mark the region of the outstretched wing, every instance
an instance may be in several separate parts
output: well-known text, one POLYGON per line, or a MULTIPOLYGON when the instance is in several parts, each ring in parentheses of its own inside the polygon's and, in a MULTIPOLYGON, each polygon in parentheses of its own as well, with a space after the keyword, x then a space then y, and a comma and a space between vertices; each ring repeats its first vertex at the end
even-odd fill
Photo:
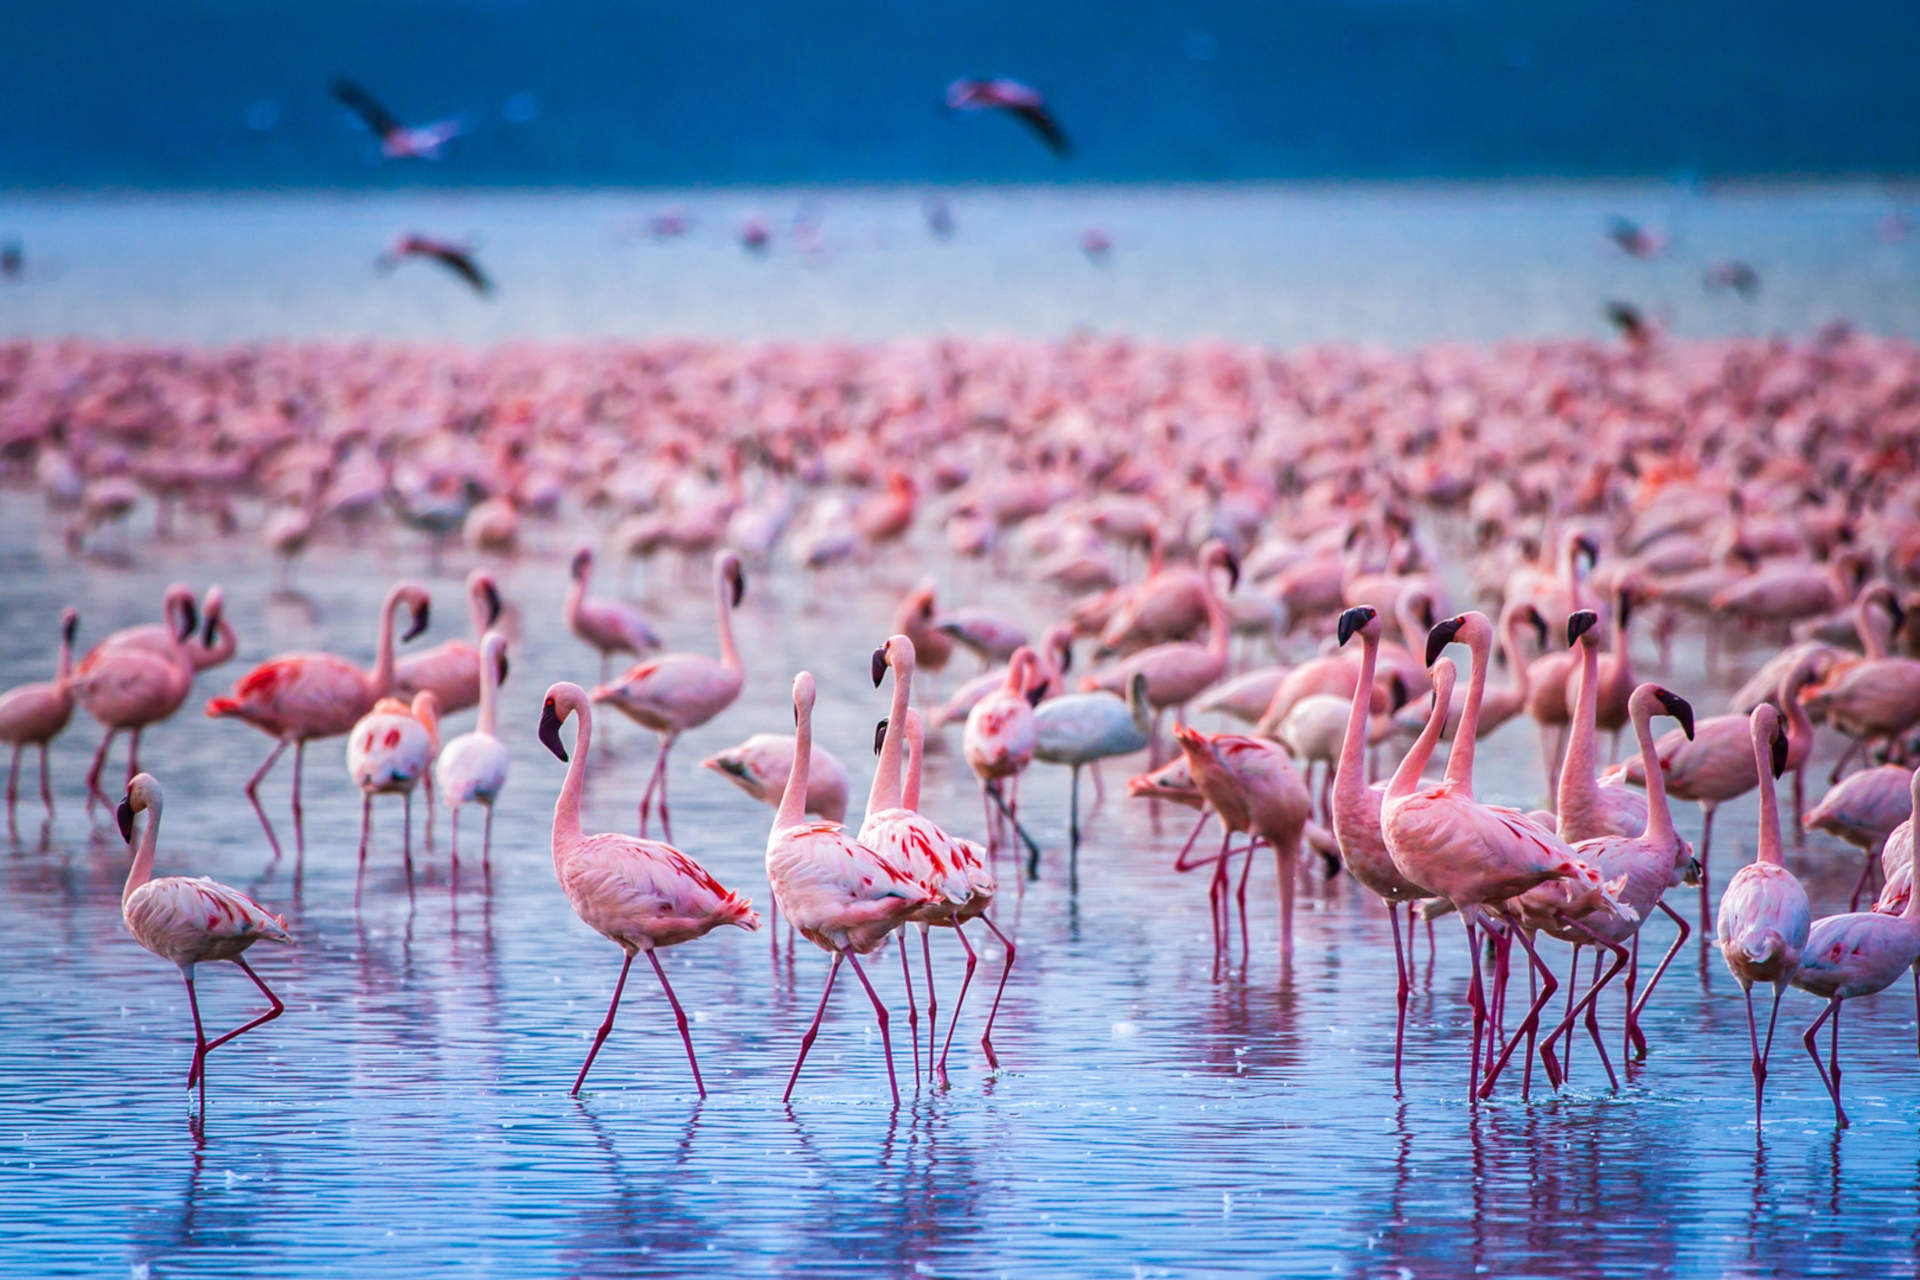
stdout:
POLYGON ((362 88, 346 78, 335 78, 330 85, 332 96, 360 116, 370 129, 377 135, 384 136, 402 127, 398 119, 362 88))
POLYGON ((1071 151, 1071 145, 1059 123, 1043 105, 1011 105, 1007 109, 1029 126, 1057 156, 1065 156, 1071 151))
POLYGON ((429 251, 433 257, 458 275, 479 293, 483 295, 488 294, 492 287, 490 281, 467 251, 451 247, 439 247, 429 251))

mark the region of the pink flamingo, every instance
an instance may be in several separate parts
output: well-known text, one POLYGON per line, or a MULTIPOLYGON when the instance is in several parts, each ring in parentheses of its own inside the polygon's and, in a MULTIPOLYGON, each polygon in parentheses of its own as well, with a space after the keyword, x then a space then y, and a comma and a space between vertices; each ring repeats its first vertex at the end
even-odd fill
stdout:
POLYGON ((1387 847, 1381 825, 1386 783, 1367 783, 1365 762, 1371 694, 1382 628, 1379 612, 1371 606, 1357 606, 1343 612, 1337 625, 1338 640, 1343 647, 1357 634, 1362 639, 1362 658, 1333 784, 1331 819, 1344 867, 1362 886, 1379 896, 1387 907, 1395 947, 1396 983, 1395 1087, 1400 1087, 1405 1022, 1411 989, 1414 904, 1435 894, 1401 874, 1387 847), (1400 927, 1400 905, 1407 905, 1408 937, 1403 951, 1400 927))
POLYGON ((88 813, 96 802, 109 807, 113 802, 98 784, 113 738, 123 729, 130 731, 127 777, 129 781, 138 771, 138 744, 143 728, 173 715, 189 693, 195 669, 188 646, 198 625, 198 610, 190 587, 177 583, 168 587, 163 601, 163 623, 124 628, 111 634, 90 649, 69 677, 69 687, 78 704, 106 730, 92 760, 86 779, 88 813))
POLYGON ((1028 878, 1037 877, 1039 848, 1018 823, 1018 779, 1032 760, 1038 739, 1033 711, 1034 693, 1030 684, 1039 659, 1032 649, 1022 645, 1012 656, 1003 686, 977 703, 968 714, 963 735, 963 754, 982 786, 990 854, 998 854, 1003 816, 1029 848, 1028 878))
POLYGON ((1570 647, 1577 649, 1578 665, 1574 673, 1573 712, 1560 770, 1556 801, 1556 832, 1572 844, 1608 835, 1629 836, 1644 830, 1649 806, 1646 796, 1615 776, 1602 781, 1596 775, 1597 738, 1598 662, 1597 614, 1590 610, 1579 610, 1569 617, 1566 628, 1570 647))
MULTIPOLYGON (((792 767, 795 741, 793 735, 760 733, 701 761, 701 766, 726 778, 755 799, 771 808, 777 808, 792 767)), ((848 803, 849 779, 844 765, 823 746, 817 743, 813 745, 805 812, 836 822, 843 821, 848 803)))
POLYGON ((949 110, 1002 110, 1019 119, 1057 156, 1066 156, 1072 148, 1066 135, 1049 108, 1045 97, 1036 89, 1017 81, 1005 78, 986 79, 963 77, 952 82, 946 90, 946 104, 949 110))
POLYGON ((21 755, 25 745, 39 746, 41 793, 49 818, 53 812, 47 754, 49 742, 61 732, 70 720, 74 698, 69 682, 73 672, 73 646, 77 628, 77 612, 70 607, 63 610, 55 680, 20 685, 0 695, 0 741, 12 746, 7 796, 8 816, 11 823, 16 807, 21 755))
MULTIPOLYGON (((492 291, 492 281, 480 266, 473 246, 415 232, 409 232, 399 236, 376 261, 376 267, 383 272, 389 271, 407 258, 420 258, 437 263, 452 273, 483 297, 492 291)), ((464 521, 467 512, 463 508, 459 520, 464 521)))
POLYGON ((1304 782, 1283 749, 1266 740, 1233 734, 1205 735, 1185 725, 1176 725, 1175 734, 1198 790, 1223 827, 1222 849, 1212 860, 1216 869, 1210 887, 1210 903, 1216 923, 1216 966, 1223 960, 1228 944, 1226 879, 1232 834, 1245 832, 1252 836, 1236 892, 1243 933, 1243 962, 1249 945, 1246 921, 1246 892, 1254 848, 1263 841, 1274 848, 1279 878, 1280 932, 1279 955, 1284 969, 1292 954, 1292 924, 1299 852, 1312 801, 1304 782))
POLYGON ((292 806, 298 852, 304 853, 303 811, 300 800, 304 746, 310 741, 346 734, 393 687, 393 623, 396 610, 404 603, 410 610, 411 623, 402 640, 410 640, 424 630, 429 620, 428 594, 419 585, 405 581, 390 589, 382 604, 376 659, 372 670, 365 670, 338 656, 323 652, 299 652, 277 656, 255 667, 235 684, 232 694, 211 699, 205 709, 210 717, 233 716, 272 736, 277 744, 243 787, 278 858, 280 844, 256 792, 259 785, 289 744, 295 748, 292 806))
POLYGON ((578 918, 623 949, 626 958, 609 1007, 570 1094, 577 1096, 593 1061, 609 1035, 634 955, 646 952, 672 1008, 700 1096, 706 1096, 686 1019, 657 955, 659 949, 697 939, 726 924, 753 931, 760 925, 749 901, 724 888, 700 864, 669 844, 616 833, 583 835, 580 814, 586 760, 592 743, 589 697, 575 684, 560 682, 546 692, 538 733, 541 743, 569 766, 554 810, 551 845, 556 877, 578 918), (576 741, 571 759, 559 735, 569 717, 577 717, 576 741))
POLYGON ((407 700, 425 689, 435 693, 441 715, 452 715, 477 705, 482 695, 481 655, 477 646, 502 613, 502 600, 492 575, 477 568, 470 573, 466 582, 474 640, 453 639, 395 661, 393 693, 407 700))
POLYGON ((442 148, 463 132, 464 126, 460 117, 452 117, 425 125, 411 127, 403 125, 395 115, 358 84, 343 77, 333 79, 330 88, 333 97, 354 112, 380 141, 382 155, 388 159, 439 159, 442 148))
POLYGON ((1226 613, 1210 577, 1214 569, 1226 572, 1230 590, 1238 584, 1238 563, 1223 542, 1212 540, 1203 547, 1200 555, 1208 633, 1205 645, 1181 641, 1161 643, 1138 651, 1126 659, 1082 679, 1081 686, 1086 691, 1104 689, 1124 697, 1135 672, 1144 672, 1148 677, 1147 698, 1155 710, 1154 744, 1157 748, 1159 714, 1167 707, 1181 708, 1226 675, 1230 634, 1226 613))
POLYGON ((1767 703, 1754 708, 1749 721, 1750 750, 1756 775, 1767 780, 1760 787, 1759 843, 1754 864, 1741 868, 1730 881, 1719 903, 1715 937, 1726 963, 1745 995, 1749 1022, 1757 1126, 1760 1122, 1766 1069, 1780 999, 1809 948, 1811 913, 1804 887, 1784 865, 1774 781, 1787 767, 1788 742, 1774 708, 1767 703), (1775 995, 1764 1046, 1760 1041, 1752 1009, 1751 987, 1758 981, 1774 985, 1775 995))
POLYGON ((871 953, 923 909, 939 901, 939 893, 915 880, 904 868, 850 837, 841 824, 820 820, 808 821, 805 813, 812 740, 812 714, 816 693, 812 674, 802 670, 793 681, 796 722, 795 761, 768 839, 766 862, 775 902, 802 935, 833 956, 819 1006, 802 1042, 782 1100, 787 1102, 818 1031, 841 961, 850 961, 875 1010, 895 1106, 900 1102, 891 1049, 888 1012, 860 965, 859 956, 871 953))
POLYGON ((640 611, 619 601, 587 596, 594 556, 590 548, 581 547, 571 561, 570 582, 563 608, 564 619, 570 631, 601 654, 601 681, 606 681, 608 661, 615 653, 631 653, 637 656, 659 648, 662 642, 640 611))
POLYGON ((744 597, 745 584, 739 557, 728 550, 715 555, 713 572, 721 656, 717 661, 696 653, 668 653, 632 667, 611 683, 597 686, 590 695, 593 701, 608 703, 660 736, 660 753, 639 806, 640 833, 645 836, 656 787, 663 833, 672 840, 667 801, 667 761, 679 734, 709 722, 737 700, 745 675, 735 644, 731 615, 744 597))
POLYGON ((438 715, 435 695, 430 690, 417 694, 410 704, 391 697, 381 698, 349 731, 345 758, 348 772, 364 796, 356 883, 356 907, 370 838, 371 804, 375 795, 401 794, 404 800, 403 851, 409 894, 414 886, 411 853, 411 800, 414 789, 429 774, 438 750, 438 715))
POLYGON ((187 986, 197 1039, 187 1081, 189 1089, 197 1086, 199 1112, 205 1114, 206 1056, 216 1048, 280 1016, 285 1005, 244 959, 243 952, 260 940, 292 944, 284 919, 271 914, 242 892, 204 877, 152 877, 164 797, 160 785, 150 774, 141 773, 134 777, 115 814, 123 839, 132 842, 135 813, 150 812, 123 889, 123 919, 132 937, 150 952, 177 965, 187 986), (194 969, 198 963, 230 960, 241 968, 272 1004, 269 1011, 209 1041, 198 1010, 194 969))
POLYGON ((450 816, 452 864, 458 866, 458 824, 460 807, 472 802, 484 808, 483 845, 483 870, 490 871, 490 851, 494 804, 507 779, 510 754, 497 735, 497 708, 500 686, 504 683, 508 669, 505 637, 499 631, 489 631, 482 637, 480 649, 481 682, 476 730, 455 737, 438 752, 433 773, 450 816))
POLYGON ((1887 764, 1849 774, 1831 787, 1804 819, 1804 829, 1825 831, 1865 851, 1864 865, 1850 902, 1850 910, 1858 910, 1860 897, 1868 889, 1890 835, 1912 814, 1910 792, 1917 772, 1903 766, 1887 764))

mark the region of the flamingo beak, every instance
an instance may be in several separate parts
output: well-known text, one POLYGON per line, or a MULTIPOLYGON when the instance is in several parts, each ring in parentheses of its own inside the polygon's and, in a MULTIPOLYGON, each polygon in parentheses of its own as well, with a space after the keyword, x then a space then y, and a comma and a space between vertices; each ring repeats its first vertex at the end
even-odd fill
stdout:
POLYGON ((509 672, 509 664, 506 652, 503 648, 499 654, 496 667, 496 686, 506 684, 509 672))
POLYGON ((1339 617, 1337 631, 1339 645, 1344 646, 1354 634, 1363 629, 1375 616, 1376 611, 1367 606, 1358 606, 1345 610, 1339 617))
POLYGON ((577 579, 586 571, 591 562, 592 556, 590 551, 583 548, 574 555, 570 567, 570 576, 577 579))
POLYGON ((1597 614, 1590 610, 1580 610, 1569 616, 1567 626, 1567 643, 1569 647, 1575 644, 1581 636, 1596 626, 1598 621, 1597 614))
POLYGON ((133 836, 134 812, 129 797, 122 799, 116 810, 116 818, 119 829, 125 842, 131 843, 133 836))
POLYGON ((738 608, 743 600, 745 592, 744 572, 736 565, 730 568, 729 576, 732 590, 732 606, 738 608))
POLYGON ((889 726, 889 718, 883 717, 876 723, 873 742, 873 751, 876 756, 880 754, 889 726))
POLYGON ((1073 662, 1073 648, 1070 640, 1061 647, 1060 660, 1060 671, 1063 676, 1071 671, 1073 662))
POLYGON ((412 621, 410 627, 402 636, 402 642, 411 641, 427 628, 429 621, 429 603, 423 599, 411 606, 412 621))
POLYGON ((1771 745, 1771 761, 1774 778, 1778 778, 1783 774, 1787 764, 1789 749, 1789 740, 1784 730, 1776 728, 1771 745))
POLYGON ((1535 630, 1539 647, 1544 650, 1547 646, 1549 641, 1549 627, 1543 615, 1534 606, 1528 606, 1528 619, 1535 630))
POLYGON ((77 614, 66 619, 62 629, 65 642, 70 645, 74 643, 77 635, 78 619, 77 614))
POLYGON ((1689 855, 1683 875, 1683 880, 1686 885, 1694 886, 1699 884, 1703 872, 1701 864, 1696 856, 1689 855))
POLYGON ((183 623, 177 639, 183 642, 189 640, 197 629, 199 621, 199 612, 197 606, 190 596, 184 601, 183 614, 183 623))
POLYGON ((1025 693, 1025 697, 1031 707, 1037 707, 1045 698, 1048 686, 1043 683, 1029 688, 1025 693))
POLYGON ((552 700, 548 699, 544 704, 538 731, 539 740, 562 762, 569 762, 569 755, 559 735, 562 721, 552 700))
POLYGON ((203 647, 211 649, 216 641, 221 612, 220 606, 213 606, 208 609, 205 616, 201 636, 203 647))
POLYGON ((1657 694, 1658 699, 1670 715, 1679 722, 1686 737, 1691 741, 1694 737, 1695 724, 1693 709, 1685 699, 1662 688, 1657 694))
POLYGON ((1632 592, 1623 590, 1619 595, 1619 621, 1622 629, 1626 628, 1629 623, 1635 604, 1635 597, 1632 592))
POLYGON ((872 651, 870 662, 870 673, 873 685, 876 689, 883 683, 888 666, 887 657, 887 646, 883 644, 872 651))
POLYGON ((1430 667, 1437 661, 1445 648, 1452 643, 1465 622, 1464 616, 1455 616, 1444 621, 1433 627, 1428 634, 1426 650, 1426 664, 1430 667))
POLYGON ((487 603, 489 612, 487 625, 490 627, 497 623, 503 611, 503 602, 497 586, 489 580, 483 583, 483 590, 487 603))

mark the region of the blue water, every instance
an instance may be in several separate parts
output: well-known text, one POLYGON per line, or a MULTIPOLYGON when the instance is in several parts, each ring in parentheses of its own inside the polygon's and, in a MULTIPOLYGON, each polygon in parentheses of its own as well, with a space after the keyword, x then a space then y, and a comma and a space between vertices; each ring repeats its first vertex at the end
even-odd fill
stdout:
MULTIPOLYGON (((1913 1275, 1920 1246, 1914 1008, 1904 986, 1848 1008, 1842 1038, 1851 1129, 1841 1134, 1797 1037, 1817 1005, 1796 993, 1783 1014, 1764 1135, 1753 1130, 1742 1004, 1725 972, 1686 951, 1648 1012, 1653 1055, 1612 1094, 1584 1042, 1567 1091, 1467 1105, 1462 943, 1450 928, 1412 1006, 1404 1096, 1392 1088, 1392 957, 1379 905, 1336 883, 1304 904, 1290 973, 1276 959, 1271 870, 1257 868, 1250 961, 1213 981, 1203 883, 1168 870, 1185 811, 1153 818, 1112 790, 1090 825, 1077 898, 1062 883, 1064 777, 1035 767, 1022 806, 1049 853, 1041 881, 1000 908, 1020 955, 995 1037, 1005 1069, 990 1074, 974 1041, 986 1004, 970 995, 949 1092, 915 1089, 892 1111, 871 1017, 852 984, 841 989, 790 1108, 778 1099, 826 965, 812 949, 776 967, 765 935, 728 931, 667 953, 712 1095, 698 1102, 665 1004, 642 970, 579 1102, 566 1095, 619 971, 617 951, 574 919, 551 877, 546 824, 563 769, 533 739, 546 681, 592 677, 598 663, 558 626, 558 561, 580 531, 536 529, 528 553, 501 572, 518 637, 501 720, 514 768, 500 808, 490 889, 468 855, 452 883, 442 827, 410 900, 400 868, 397 802, 379 808, 365 909, 351 908, 358 801, 332 742, 308 753, 305 874, 272 859, 238 786, 268 745, 255 731, 193 712, 251 662, 291 646, 366 653, 375 599, 391 574, 427 575, 438 605, 430 642, 458 630, 460 563, 432 575, 412 538, 315 549, 286 593, 253 542, 154 541, 137 515, 138 565, 70 559, 27 498, 0 493, 0 684, 42 673, 53 610, 74 600, 87 638, 147 616, 167 580, 221 578, 242 640, 237 663, 204 676, 188 711, 148 735, 142 761, 168 788, 157 870, 213 874, 286 913, 300 945, 253 950, 259 972, 289 1003, 285 1017, 214 1054, 204 1143, 190 1128, 183 1085, 192 1033, 178 975, 126 937, 117 915, 126 848, 80 810, 78 780, 95 737, 83 717, 58 745, 59 814, 44 831, 30 805, 0 856, 0 1274, 146 1275, 1034 1275, 1913 1275)), ((672 777, 677 837, 721 879, 763 903, 767 812, 692 763, 705 751, 787 723, 786 684, 802 662, 820 675, 822 736, 864 785, 870 725, 884 705, 865 677, 867 653, 897 591, 921 571, 905 565, 831 580, 835 609, 814 607, 784 571, 753 578, 742 619, 750 678, 740 704, 681 743, 672 777)), ((628 828, 653 748, 631 725, 604 722, 587 799, 589 827, 628 828)), ((664 563, 636 580, 676 648, 712 645, 710 597, 664 563)), ((1480 757, 1483 794, 1528 803, 1539 788, 1533 732, 1523 723, 1496 734, 1480 757)), ((979 799, 949 743, 932 759, 927 808, 960 831, 978 833, 979 799)), ((1845 900, 1855 855, 1820 841, 1789 859, 1823 910, 1845 900)), ((200 980, 211 1024, 234 1025, 259 1003, 238 972, 215 965, 200 980)), ((1057 605, 952 567, 941 571, 957 601, 990 600, 1034 620, 1057 605)), ((1715 883, 1752 852, 1749 800, 1721 813, 1715 883)), ((1718 694, 1686 650, 1669 682, 1708 708, 1718 694)), ((958 949, 938 938, 942 1006, 957 986, 958 949)), ((897 960, 886 952, 870 968, 899 1015, 897 960)), ((285 765, 263 792, 285 831, 285 765)))

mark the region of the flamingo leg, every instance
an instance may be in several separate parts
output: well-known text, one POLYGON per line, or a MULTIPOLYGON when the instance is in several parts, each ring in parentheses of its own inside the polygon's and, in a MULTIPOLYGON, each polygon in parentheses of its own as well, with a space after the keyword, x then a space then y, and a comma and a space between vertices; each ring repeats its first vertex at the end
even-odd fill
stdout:
POLYGON ((1792 802, 1793 806, 1793 832, 1796 849, 1804 849, 1806 843, 1803 811, 1804 805, 1804 780, 1805 760, 1793 772, 1792 802))
POLYGON ((956 999, 949 1021, 949 1029, 941 1050, 938 1071, 939 1081, 943 1087, 949 1083, 946 1064, 955 1028, 969 987, 978 963, 978 956, 964 932, 960 923, 956 921, 954 930, 966 953, 967 959, 962 985, 956 999))
MULTIPOLYGON (((930 951, 930 928, 922 923, 920 930, 923 947, 923 962, 928 998, 927 1006, 928 1026, 928 1082, 933 1079, 934 1048, 937 1037, 937 1015, 938 1009, 930 951)), ((918 1081, 918 1061, 915 1062, 915 1074, 918 1081)))
POLYGON ((1070 795, 1070 848, 1069 852, 1070 866, 1070 892, 1078 893, 1077 856, 1080 839, 1078 791, 1082 765, 1074 764, 1071 770, 1070 795))
MULTIPOLYGON (((275 859, 281 855, 281 849, 270 821, 258 798, 258 786, 288 746, 288 739, 280 739, 267 757, 245 785, 244 790, 256 813, 267 836, 275 859)), ((90 792, 96 789, 90 779, 89 786, 90 792)), ((96 759, 96 774, 99 765, 96 759)))
POLYGON ((493 823, 493 805, 489 802, 485 807, 483 826, 483 875, 490 879, 490 858, 491 830, 493 823))
MULTIPOLYGON (((1393 936, 1396 966, 1396 1003, 1397 1007, 1395 1041, 1394 1079, 1396 1095, 1400 1092, 1403 1049, 1407 1010, 1410 996, 1411 979, 1406 959, 1403 954, 1399 917, 1399 905, 1389 899, 1386 904, 1393 936)), ((1411 914, 1409 920, 1409 932, 1411 932, 1411 914)))
POLYGON ((302 863, 304 856, 304 809, 301 801, 305 740, 295 741, 294 773, 291 795, 291 806, 294 823, 296 843, 296 861, 302 863))
POLYGON ((1837 1127, 1845 1128, 1848 1123, 1840 1101, 1837 1061, 1837 1015, 1842 1002, 1839 996, 1831 998, 1819 1016, 1805 1031, 1803 1040, 1818 1072, 1834 1103, 1837 1127), (1819 1053, 1817 1038, 1820 1027, 1831 1019, 1835 1023, 1831 1052, 1835 1069, 1831 1076, 1819 1053))
POLYGON ((640 837, 646 838, 649 818, 653 805, 653 797, 656 787, 660 783, 665 763, 665 747, 666 739, 662 736, 662 750, 657 757, 655 765, 649 776, 648 782, 640 803, 639 815, 640 837))
POLYGON ((1682 916, 1661 900, 1655 904, 1676 923, 1678 932, 1675 940, 1669 947, 1662 960, 1631 1009, 1631 1033, 1639 1058, 1645 1058, 1647 1051, 1647 1042, 1640 1026, 1640 1017, 1658 983, 1672 961, 1683 946, 1692 929, 1682 916))
POLYGON ((198 1086, 198 1113, 204 1115, 205 1105, 205 1085, 204 1058, 207 1048, 207 1042, 200 1013, 198 1009, 193 969, 192 965, 184 965, 182 970, 189 996, 190 1007, 194 1023, 196 1041, 187 1081, 190 1090, 198 1086))
MULTIPOLYGON (((1628 954, 1625 947, 1603 937, 1582 922, 1571 920, 1561 914, 1559 922, 1583 932, 1593 945, 1613 954, 1613 963, 1603 974, 1600 970, 1601 959, 1597 950, 1595 958, 1595 981, 1548 1036, 1542 1047, 1542 1061, 1548 1065, 1550 1080, 1553 1074, 1552 1044, 1561 1036, 1571 1032, 1575 1019, 1584 1012, 1587 1016, 1587 1030, 1598 1051, 1612 1087, 1617 1092, 1618 1080, 1599 1032, 1596 1008, 1600 992, 1618 975, 1628 962, 1628 954)), ((1564 1069, 1556 1086, 1567 1078, 1564 1069)), ((1570 1059, 1573 1040, 1569 1037, 1568 1052, 1570 1059)), ((1578 980, 1576 967, 1574 981, 1578 980)))
MULTIPOLYGON (((1253 852, 1260 840, 1257 836, 1251 840, 1247 850, 1247 857, 1236 887, 1236 900, 1242 935, 1242 967, 1248 963, 1250 956, 1250 934, 1247 911, 1247 892, 1253 860, 1253 852)), ((1282 885, 1283 901, 1286 895, 1286 887, 1282 885)))
POLYGON ((659 786, 657 806, 662 826, 664 840, 670 844, 673 840, 668 806, 669 756, 678 734, 663 737, 660 755, 659 768, 659 786))
POLYGON ((1509 1041, 1490 1074, 1481 1083, 1481 1097, 1490 1096, 1494 1084, 1513 1050, 1520 1043, 1522 1032, 1530 1036, 1537 1032, 1541 1013, 1557 989, 1558 984, 1550 968, 1540 959, 1531 936, 1509 917, 1510 932, 1527 951, 1530 963, 1540 978, 1541 990, 1530 1006, 1520 1026, 1509 1041))
POLYGON ((450 826, 450 866, 457 875, 458 865, 458 830, 460 806, 454 805, 449 808, 450 826))
POLYGON ((1624 980, 1625 984, 1622 1051, 1623 1062, 1629 1062, 1632 1056, 1634 1031, 1635 991, 1638 979, 1638 949, 1640 932, 1636 929, 1629 944, 1629 963, 1624 980))
POLYGON ((628 952, 624 958, 622 970, 606 1016, 596 1034, 585 1061, 570 1091, 570 1097, 576 1097, 597 1054, 612 1030, 617 1010, 631 966, 634 953, 628 952))
POLYGON ((1279 901, 1280 929, 1279 952, 1283 969, 1290 960, 1292 949, 1292 932, 1297 880, 1297 847, 1283 847, 1276 845, 1275 850, 1279 882, 1279 901))
MULTIPOLYGON (((911 981, 910 964, 904 927, 896 936, 901 962, 906 1003, 908 1009, 912 1049, 913 1081, 918 1084, 919 1048, 919 1011, 916 1004, 911 981)), ((933 1035, 930 1028, 929 1039, 933 1035)))
POLYGON ((819 1005, 808 1029, 803 1035, 799 1052, 783 1096, 783 1104, 788 1102, 804 1061, 817 1035, 827 1002, 839 967, 846 953, 835 949, 819 1005))
POLYGON ((96 800, 111 812, 114 807, 113 802, 99 789, 99 779, 112 741, 118 732, 117 728, 109 727, 94 755, 86 779, 86 786, 88 794, 87 812, 90 816, 96 800))
POLYGON ((1857 912, 1862 894, 1868 889, 1872 873, 1879 860, 1878 855, 1870 850, 1865 857, 1861 872, 1854 886, 1850 900, 1849 912, 1857 912))
POLYGON ((13 746, 11 757, 11 765, 7 790, 7 804, 9 819, 13 814, 17 801, 18 781, 22 744, 16 742, 13 746))
POLYGON ((777 966, 779 951, 777 926, 779 922, 777 902, 769 898, 769 925, 768 929, 771 955, 777 966))
MULTIPOLYGON (((1001 794, 997 783, 989 783, 987 793, 991 801, 999 810, 1003 818, 1010 824, 1020 840, 1028 848, 1029 858, 1026 879, 1037 880, 1040 848, 1017 819, 1017 812, 1001 794)), ((1017 806, 1017 790, 1012 804, 1017 806)))
POLYGON ((1472 1054, 1470 1060, 1469 1100, 1479 1098, 1479 1079, 1482 1038, 1486 1028, 1486 1009, 1480 957, 1480 946, 1471 911, 1461 911, 1461 915, 1468 942, 1472 973, 1468 997, 1473 1021, 1472 1054))
POLYGON ((1224 953, 1230 945, 1230 933, 1226 917, 1226 879, 1232 831, 1226 829, 1223 822, 1223 839, 1220 853, 1213 858, 1214 871, 1209 881, 1208 902, 1213 945, 1213 971, 1215 980, 1219 979, 1223 962, 1224 953))
POLYGON ((361 833, 356 874, 355 901, 356 911, 360 904, 365 863, 370 839, 371 795, 363 794, 363 805, 361 833))
POLYGON ((285 1005, 241 956, 234 956, 232 961, 241 968, 270 1002, 271 1009, 234 1029, 204 1043, 198 1052, 200 1076, 204 1079, 206 1056, 215 1049, 279 1017, 284 1011, 285 1005))
POLYGON ((865 973, 856 955, 848 951, 847 957, 862 985, 865 989, 873 1006, 882 1040, 894 1106, 899 1107, 899 1096, 890 1039, 888 1012, 865 973))
POLYGON ((1715 810, 1713 805, 1703 805, 1703 819, 1702 838, 1697 860, 1700 868, 1699 896, 1700 912, 1700 947, 1704 958, 1712 928, 1709 858, 1712 825, 1715 810))
POLYGON ((50 783, 48 756, 48 743, 43 741, 40 745, 39 754, 41 794, 47 813, 50 818, 54 811, 54 803, 50 783))
POLYGON ((984 912, 979 918, 1001 943, 1005 952, 1005 961, 981 1040, 981 1045, 991 1069, 998 1070, 999 1062, 991 1041, 991 1032, 1016 956, 1015 945, 984 912))
POLYGON ((1211 816, 1209 812, 1203 811, 1188 838, 1176 856, 1173 868, 1176 872, 1185 872, 1205 863, 1188 863, 1186 857, 1193 847, 1200 833, 1211 816))
POLYGON ((675 1016, 676 1025, 685 1046, 699 1096, 704 1098, 706 1094, 691 1040, 688 1020, 676 997, 655 950, 649 949, 647 953, 675 1016))
POLYGON ((403 858, 410 900, 414 890, 414 876, 411 855, 411 804, 412 790, 407 790, 403 796, 403 858))

